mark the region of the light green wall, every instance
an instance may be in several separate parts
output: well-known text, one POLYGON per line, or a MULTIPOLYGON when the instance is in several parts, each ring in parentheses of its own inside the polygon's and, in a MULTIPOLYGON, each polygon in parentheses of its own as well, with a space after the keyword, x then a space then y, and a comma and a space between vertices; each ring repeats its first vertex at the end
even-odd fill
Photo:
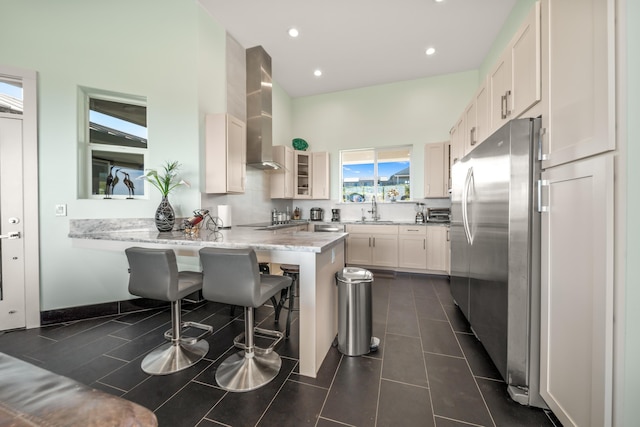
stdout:
POLYGON ((277 82, 273 81, 272 103, 273 129, 273 145, 290 145, 293 138, 292 134, 293 124, 293 119, 292 115, 293 111, 292 100, 277 82))
POLYGON ((122 253, 76 249, 67 237, 69 218, 151 218, 161 197, 153 188, 149 200, 79 200, 76 195, 77 167, 77 103, 78 85, 147 97, 148 113, 149 167, 159 166, 166 160, 177 160, 183 164, 183 175, 192 185, 191 189, 184 188, 172 195, 171 201, 180 216, 199 206, 199 176, 200 124, 203 110, 224 110, 224 54, 224 31, 207 16, 193 0, 115 0, 106 2, 95 0, 30 0, 20 1, 0 0, 0 62, 7 65, 36 70, 38 74, 41 297, 41 310, 128 299, 126 261, 122 253), (54 217, 54 204, 68 204, 68 217, 54 217))
MULTIPOLYGON (((412 184, 412 194, 423 194, 424 144, 448 141, 450 128, 462 113, 477 86, 477 71, 460 73, 401 82, 321 95, 293 99, 293 136, 305 139, 313 151, 329 151, 331 166, 331 182, 339 182, 339 150, 372 147, 381 147, 397 145, 413 145, 412 171, 415 177, 412 184)), ((331 188, 331 200, 339 200, 338 185, 331 188)))
POLYGON ((485 57, 479 69, 479 78, 482 79, 486 76, 490 69, 495 64, 528 13, 536 2, 536 0, 517 0, 504 24, 493 43, 491 49, 485 57))
POLYGON ((625 309, 626 317, 625 326, 626 330, 625 345, 625 380, 623 410, 624 414, 624 421, 616 425, 627 426, 637 425, 640 418, 640 336, 637 329, 640 324, 640 265, 640 223, 637 216, 640 211, 640 193, 637 188, 640 178, 640 169, 634 162, 640 158, 640 131, 637 124, 637 120, 640 116, 640 52, 637 41, 640 40, 640 27, 636 24, 640 23, 640 1, 626 0, 626 13, 622 19, 626 19, 627 91, 627 127, 619 131, 626 132, 627 150, 627 178, 627 200, 626 229, 627 233, 625 309))

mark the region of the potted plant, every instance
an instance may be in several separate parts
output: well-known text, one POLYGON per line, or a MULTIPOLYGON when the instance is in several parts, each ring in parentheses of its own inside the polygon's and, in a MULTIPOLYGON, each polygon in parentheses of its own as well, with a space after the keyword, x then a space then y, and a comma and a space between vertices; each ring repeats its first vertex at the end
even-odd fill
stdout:
POLYGON ((146 180, 159 190, 162 196, 162 199, 156 211, 155 218, 155 222, 157 229, 161 232, 171 231, 175 223, 175 213, 168 199, 169 194, 178 187, 184 185, 189 186, 189 183, 179 177, 178 172, 181 165, 177 160, 172 162, 166 161, 162 168, 162 173, 158 173, 157 169, 148 169, 140 178, 146 180))

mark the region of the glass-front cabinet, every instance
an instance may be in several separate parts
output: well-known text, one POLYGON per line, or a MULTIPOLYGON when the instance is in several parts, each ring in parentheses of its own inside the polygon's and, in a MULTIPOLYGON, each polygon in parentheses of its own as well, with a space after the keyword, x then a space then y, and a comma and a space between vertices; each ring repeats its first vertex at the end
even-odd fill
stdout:
POLYGON ((311 153, 307 152, 297 151, 295 153, 294 184, 295 184, 295 198, 311 198, 311 193, 310 189, 312 169, 311 157, 311 153))

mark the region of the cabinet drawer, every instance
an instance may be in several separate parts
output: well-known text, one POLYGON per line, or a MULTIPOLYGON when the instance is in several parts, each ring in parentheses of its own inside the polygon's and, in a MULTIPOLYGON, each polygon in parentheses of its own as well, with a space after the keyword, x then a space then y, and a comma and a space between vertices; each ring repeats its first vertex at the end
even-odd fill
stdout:
POLYGON ((427 227, 423 225, 417 225, 413 226, 399 226, 399 234, 402 235, 417 235, 422 236, 426 235, 427 231, 427 227))
POLYGON ((366 225, 346 224, 346 231, 350 233, 371 234, 398 234, 398 225, 366 225))

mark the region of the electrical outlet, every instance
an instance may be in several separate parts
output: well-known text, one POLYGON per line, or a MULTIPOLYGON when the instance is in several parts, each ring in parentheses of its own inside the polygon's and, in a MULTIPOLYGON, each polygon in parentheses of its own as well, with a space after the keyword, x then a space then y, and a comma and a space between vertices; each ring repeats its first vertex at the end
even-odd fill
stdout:
POLYGON ((55 206, 55 215, 58 216, 67 216, 67 205, 65 204, 58 204, 56 205, 55 206))

